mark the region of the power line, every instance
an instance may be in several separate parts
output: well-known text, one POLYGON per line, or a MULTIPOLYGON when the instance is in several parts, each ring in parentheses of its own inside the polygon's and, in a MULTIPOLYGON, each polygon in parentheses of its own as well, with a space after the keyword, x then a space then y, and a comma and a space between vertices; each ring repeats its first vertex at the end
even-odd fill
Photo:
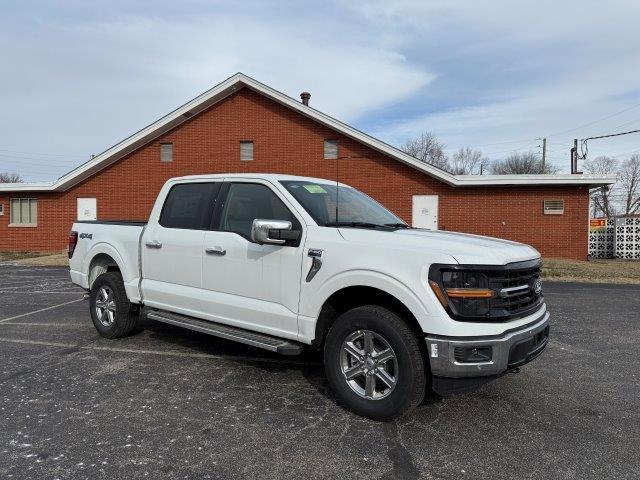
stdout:
POLYGON ((66 157, 85 158, 85 156, 76 154, 70 155, 72 154, 66 154, 44 153, 31 152, 21 151, 17 151, 4 149, 0 149, 0 152, 14 153, 19 154, 31 155, 46 156, 66 157))
POLYGON ((620 136, 629 134, 638 133, 640 132, 640 128, 635 130, 612 134, 611 134, 589 137, 582 140, 583 142, 586 141, 590 140, 606 138, 620 136))
POLYGON ((17 162, 21 162, 25 160, 30 161, 37 162, 41 162, 41 164, 58 165, 67 165, 72 163, 76 163, 83 160, 74 159, 70 159, 67 161, 60 159, 49 159, 33 157, 11 155, 0 153, 0 157, 9 159, 14 160, 17 162))
POLYGON ((580 146, 581 153, 581 157, 584 161, 588 153, 588 140, 594 140, 615 137, 636 133, 640 133, 640 129, 639 129, 629 131, 611 134, 596 136, 589 137, 581 140, 581 148, 580 146))
POLYGON ((627 126, 634 123, 640 122, 640 118, 633 120, 616 126, 611 129, 614 130, 615 130, 622 127, 627 126))
POLYGON ((536 139, 526 139, 522 140, 519 140, 507 141, 492 143, 475 145, 475 147, 473 148, 491 146, 507 144, 520 143, 531 143, 532 141, 536 141, 536 139))
POLYGON ((483 153, 486 155, 496 155, 506 153, 511 153, 526 149, 530 150, 539 147, 536 145, 529 144, 529 145, 519 148, 515 148, 507 150, 495 152, 491 152, 483 153))
POLYGON ((640 107, 640 103, 637 104, 607 116, 598 119, 586 124, 567 130, 549 135, 547 136, 549 137, 561 135, 567 133, 578 130, 585 127, 592 125, 599 122, 613 117, 630 110, 640 107))
POLYGON ((640 153, 640 150, 636 150, 632 151, 624 153, 613 155, 610 156, 614 158, 630 155, 637 153, 640 153))

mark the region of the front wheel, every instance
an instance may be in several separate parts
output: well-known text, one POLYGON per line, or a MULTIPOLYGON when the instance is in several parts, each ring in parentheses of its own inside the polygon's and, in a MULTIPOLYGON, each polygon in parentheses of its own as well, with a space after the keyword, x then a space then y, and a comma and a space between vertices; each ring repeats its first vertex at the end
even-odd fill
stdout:
POLYGON ((328 333, 324 348, 324 360, 326 373, 331 387, 340 402, 355 413, 376 420, 390 420, 409 412, 421 402, 425 394, 426 376, 425 361, 420 345, 418 337, 404 320, 396 314, 383 307, 370 305, 358 307, 347 312, 338 317, 328 333))
POLYGON ((129 302, 121 275, 117 272, 108 272, 98 276, 91 286, 90 295, 90 311, 94 326, 101 336, 112 339, 123 337, 132 333, 136 327, 137 316, 133 305, 129 302))

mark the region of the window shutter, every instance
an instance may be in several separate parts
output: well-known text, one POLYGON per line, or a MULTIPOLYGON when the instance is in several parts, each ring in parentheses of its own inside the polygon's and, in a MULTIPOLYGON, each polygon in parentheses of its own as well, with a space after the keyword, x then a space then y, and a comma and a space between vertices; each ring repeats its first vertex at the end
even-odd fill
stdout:
POLYGON ((324 139, 324 159, 338 159, 338 150, 339 140, 335 139, 324 139))
POLYGON ((564 213, 564 200, 560 199, 545 199, 544 202, 544 214, 554 214, 558 215, 564 213))
POLYGON ((249 161, 253 160, 254 148, 253 141, 240 141, 240 161, 249 161))

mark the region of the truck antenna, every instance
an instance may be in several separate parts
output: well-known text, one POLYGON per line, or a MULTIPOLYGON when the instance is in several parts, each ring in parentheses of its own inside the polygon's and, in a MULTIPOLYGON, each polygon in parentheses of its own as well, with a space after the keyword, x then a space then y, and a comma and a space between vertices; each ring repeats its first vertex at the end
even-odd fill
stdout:
POLYGON ((336 170, 335 174, 336 182, 336 194, 335 215, 335 220, 336 228, 338 228, 338 215, 339 209, 338 205, 339 199, 339 161, 340 157, 336 157, 336 170))
POLYGON ((335 219, 336 227, 338 227, 339 199, 339 160, 344 159, 353 159, 366 158, 361 156, 357 156, 345 155, 347 156, 336 157, 336 169, 335 173, 336 181, 336 196, 335 215, 335 219))

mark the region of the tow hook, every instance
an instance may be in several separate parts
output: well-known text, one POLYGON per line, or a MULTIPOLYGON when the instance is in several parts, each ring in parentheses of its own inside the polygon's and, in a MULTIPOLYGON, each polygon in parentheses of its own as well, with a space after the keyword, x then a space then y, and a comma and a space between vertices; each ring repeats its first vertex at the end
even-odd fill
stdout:
POLYGON ((82 299, 84 300, 88 300, 90 296, 89 292, 85 292, 83 295, 82 299))
POLYGON ((508 373, 510 373, 515 374, 520 373, 520 369, 521 368, 517 367, 515 368, 514 368, 508 371, 508 373))

